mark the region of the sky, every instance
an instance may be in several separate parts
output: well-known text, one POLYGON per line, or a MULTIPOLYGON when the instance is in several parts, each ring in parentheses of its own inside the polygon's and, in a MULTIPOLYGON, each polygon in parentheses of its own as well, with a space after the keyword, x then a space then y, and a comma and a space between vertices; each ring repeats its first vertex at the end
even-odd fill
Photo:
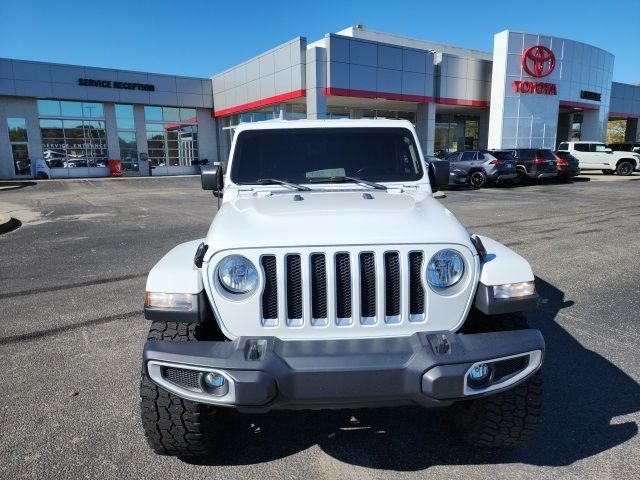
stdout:
POLYGON ((0 57, 12 58, 202 77, 209 77, 298 36, 306 37, 309 43, 331 33, 359 23, 370 29, 479 50, 492 51, 494 33, 507 29, 560 36, 596 46, 615 54, 614 80, 626 83, 640 83, 640 0, 586 0, 469 1, 335 0, 310 1, 198 0, 137 0, 67 1, 0 0, 0 57))

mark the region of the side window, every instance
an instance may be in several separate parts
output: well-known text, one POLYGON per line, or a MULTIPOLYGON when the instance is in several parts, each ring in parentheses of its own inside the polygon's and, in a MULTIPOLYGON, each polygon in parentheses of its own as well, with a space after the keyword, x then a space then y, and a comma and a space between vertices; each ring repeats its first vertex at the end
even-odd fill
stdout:
POLYGON ((558 150, 568 150, 569 148, 568 143, 564 142, 566 143, 560 143, 559 147, 558 145, 558 150))
POLYGON ((451 154, 450 154, 445 157, 445 160, 451 161, 458 161, 459 157, 459 152, 455 152, 451 154))
POLYGON ((589 144, 578 144, 578 143, 574 145, 574 148, 576 151, 587 152, 589 151, 589 144))
POLYGON ((475 158, 475 153, 477 152, 471 151, 466 151, 464 152, 463 152, 460 158, 460 161, 473 161, 475 158))
POLYGON ((487 157, 481 152, 477 152, 477 160, 485 160, 487 157))
POLYGON ((590 144, 591 148, 591 151, 596 152, 605 152, 606 148, 607 147, 603 144, 590 144))

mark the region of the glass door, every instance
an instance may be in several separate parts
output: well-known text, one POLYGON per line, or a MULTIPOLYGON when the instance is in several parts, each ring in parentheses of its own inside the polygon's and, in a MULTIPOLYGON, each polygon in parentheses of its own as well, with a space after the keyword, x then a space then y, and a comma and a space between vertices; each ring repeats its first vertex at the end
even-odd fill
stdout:
POLYGON ((7 118, 8 128, 15 177, 19 178, 24 177, 32 177, 31 161, 29 156, 27 132, 26 123, 26 119, 22 118, 7 118))

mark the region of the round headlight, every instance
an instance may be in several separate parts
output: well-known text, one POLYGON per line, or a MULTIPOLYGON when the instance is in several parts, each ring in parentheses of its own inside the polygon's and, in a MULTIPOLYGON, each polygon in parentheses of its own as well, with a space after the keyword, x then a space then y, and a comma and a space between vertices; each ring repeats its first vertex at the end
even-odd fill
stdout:
POLYGON ((427 267, 427 279, 429 284, 435 288, 441 289, 450 287, 454 285, 462 278, 464 271, 464 262, 461 254, 454 250, 448 249, 437 251, 430 260, 427 267))
POLYGON ((218 267, 218 277, 221 285, 228 291, 235 294, 241 294, 253 292, 258 286, 258 273, 256 268, 252 262, 243 256, 239 255, 230 255, 221 260, 218 267))

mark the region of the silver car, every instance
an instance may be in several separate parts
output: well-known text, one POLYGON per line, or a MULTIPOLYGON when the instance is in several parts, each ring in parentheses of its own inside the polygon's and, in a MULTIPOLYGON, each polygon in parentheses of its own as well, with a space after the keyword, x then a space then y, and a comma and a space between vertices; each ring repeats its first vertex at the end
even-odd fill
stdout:
POLYGON ((500 160, 486 150, 469 150, 450 154, 446 158, 450 163, 452 168, 457 168, 466 172, 469 177, 469 184, 475 188, 481 188, 489 182, 494 182, 513 181, 517 176, 516 162, 513 160, 500 160))

